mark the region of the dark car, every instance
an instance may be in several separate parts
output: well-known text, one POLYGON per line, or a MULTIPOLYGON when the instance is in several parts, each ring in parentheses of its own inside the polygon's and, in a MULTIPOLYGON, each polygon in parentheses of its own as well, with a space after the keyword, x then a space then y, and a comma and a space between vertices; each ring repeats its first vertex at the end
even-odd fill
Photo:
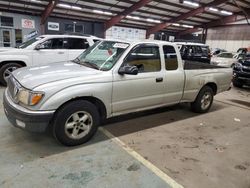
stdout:
POLYGON ((249 52, 250 48, 239 48, 237 51, 237 53, 245 54, 249 52))
POLYGON ((177 43, 178 46, 180 50, 181 55, 183 60, 195 61, 199 62, 206 63, 210 64, 211 60, 211 56, 209 46, 205 45, 206 44, 194 43, 190 43, 186 42, 188 43, 177 43))
POLYGON ((241 86, 246 85, 250 86, 250 53, 247 53, 244 58, 244 59, 238 61, 240 62, 236 63, 233 69, 233 85, 236 87, 243 87, 241 86))

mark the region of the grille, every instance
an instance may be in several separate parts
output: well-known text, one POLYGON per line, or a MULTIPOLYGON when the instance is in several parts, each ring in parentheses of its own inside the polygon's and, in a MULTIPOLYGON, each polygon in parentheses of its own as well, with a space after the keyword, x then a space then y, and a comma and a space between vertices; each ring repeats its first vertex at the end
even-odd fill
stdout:
POLYGON ((250 73, 250 67, 246 67, 244 65, 242 69, 244 71, 242 72, 250 73))

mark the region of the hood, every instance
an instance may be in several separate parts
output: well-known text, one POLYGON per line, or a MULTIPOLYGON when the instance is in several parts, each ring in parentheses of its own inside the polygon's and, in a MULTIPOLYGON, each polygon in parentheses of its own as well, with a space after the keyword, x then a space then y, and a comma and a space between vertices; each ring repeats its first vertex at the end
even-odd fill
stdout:
POLYGON ((3 52, 11 50, 15 50, 15 48, 9 47, 0 47, 0 52, 3 52))
POLYGON ((57 63, 54 63, 41 66, 27 67, 19 69, 13 72, 13 75, 22 86, 29 89, 33 89, 44 84, 52 83, 58 81, 65 81, 74 78, 80 78, 84 77, 85 80, 90 80, 92 75, 93 76, 101 73, 101 71, 81 65, 71 62, 61 62, 57 63))
POLYGON ((216 57, 213 57, 212 60, 217 61, 227 61, 233 59, 231 58, 216 57))
POLYGON ((2 54, 3 55, 23 55, 25 51, 26 52, 28 50, 24 49, 12 48, 8 48, 6 49, 0 49, 0 58, 2 54))
POLYGON ((217 63, 218 64, 222 63, 223 64, 229 64, 233 62, 237 61, 237 60, 233 58, 228 58, 218 57, 214 57, 210 60, 213 62, 217 63))

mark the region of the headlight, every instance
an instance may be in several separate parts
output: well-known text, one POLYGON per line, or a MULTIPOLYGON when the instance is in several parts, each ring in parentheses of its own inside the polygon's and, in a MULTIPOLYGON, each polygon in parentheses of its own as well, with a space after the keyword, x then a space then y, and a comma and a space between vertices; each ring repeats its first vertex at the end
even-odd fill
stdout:
POLYGON ((237 63, 234 65, 234 69, 239 70, 243 69, 242 68, 242 64, 241 63, 237 63))
POLYGON ((40 92, 35 92, 24 89, 20 89, 18 93, 18 101, 19 101, 24 104, 27 105, 32 105, 30 106, 38 104, 41 100, 43 98, 44 94, 40 92))

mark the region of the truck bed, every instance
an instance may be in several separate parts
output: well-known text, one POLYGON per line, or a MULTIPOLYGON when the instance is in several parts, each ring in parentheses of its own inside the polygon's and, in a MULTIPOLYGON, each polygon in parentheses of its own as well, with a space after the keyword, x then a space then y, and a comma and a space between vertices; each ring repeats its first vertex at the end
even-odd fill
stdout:
POLYGON ((232 76, 232 69, 230 68, 219 66, 203 63, 191 61, 185 61, 184 65, 185 79, 184 93, 183 96, 182 101, 194 101, 198 93, 203 86, 207 83, 215 83, 216 85, 216 93, 221 93, 219 92, 226 91, 230 86, 230 84, 232 76))
POLYGON ((225 68, 225 67, 214 65, 209 64, 205 63, 203 63, 196 61, 183 60, 184 62, 184 70, 189 70, 204 69, 212 69, 225 68))

